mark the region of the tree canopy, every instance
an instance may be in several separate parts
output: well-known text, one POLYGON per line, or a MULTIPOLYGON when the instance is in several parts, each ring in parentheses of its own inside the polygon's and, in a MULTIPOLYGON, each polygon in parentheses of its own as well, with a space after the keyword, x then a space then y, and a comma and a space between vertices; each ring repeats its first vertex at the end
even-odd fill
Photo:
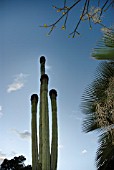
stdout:
POLYGON ((10 160, 6 159, 5 158, 1 165, 1 170, 32 170, 32 169, 31 165, 29 165, 25 166, 24 162, 26 159, 23 155, 16 157, 15 157, 10 160))

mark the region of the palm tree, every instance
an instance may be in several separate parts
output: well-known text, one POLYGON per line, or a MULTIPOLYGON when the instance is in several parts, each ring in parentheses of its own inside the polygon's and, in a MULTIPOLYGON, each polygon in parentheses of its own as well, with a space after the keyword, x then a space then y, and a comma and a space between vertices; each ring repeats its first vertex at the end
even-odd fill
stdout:
MULTIPOLYGON (((100 144, 100 145, 97 152, 96 162, 97 164, 98 170, 114 170, 114 143, 113 145, 114 139, 112 141, 112 135, 109 130, 108 132, 106 132, 101 135, 99 140, 100 144)), ((114 131, 113 132, 114 134, 114 131)))
MULTIPOLYGON (((84 94, 82 98, 82 103, 81 105, 83 113, 86 115, 85 119, 83 123, 83 129, 85 132, 89 132, 94 130, 98 130, 102 133, 99 140, 100 146, 98 149, 96 158, 96 162, 98 170, 106 170, 108 169, 102 167, 105 167, 112 166, 112 162, 114 161, 114 62, 109 61, 111 62, 104 62, 100 64, 98 69, 96 78, 90 86, 86 89, 84 94)), ((113 169, 114 169, 114 163, 113 165, 113 169)))
POLYGON ((92 56, 94 58, 100 60, 114 60, 114 29, 110 29, 104 28, 103 33, 104 31, 104 34, 101 40, 97 43, 97 47, 93 49, 92 56))

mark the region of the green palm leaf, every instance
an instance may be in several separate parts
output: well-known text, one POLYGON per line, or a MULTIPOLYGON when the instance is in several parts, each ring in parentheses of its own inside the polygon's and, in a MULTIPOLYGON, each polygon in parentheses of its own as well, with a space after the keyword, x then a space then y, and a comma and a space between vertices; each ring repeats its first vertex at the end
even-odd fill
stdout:
POLYGON ((97 47, 93 49, 92 56, 94 58, 100 60, 114 60, 114 31, 112 28, 112 30, 105 32, 104 33, 104 34, 101 40, 97 43, 97 47))

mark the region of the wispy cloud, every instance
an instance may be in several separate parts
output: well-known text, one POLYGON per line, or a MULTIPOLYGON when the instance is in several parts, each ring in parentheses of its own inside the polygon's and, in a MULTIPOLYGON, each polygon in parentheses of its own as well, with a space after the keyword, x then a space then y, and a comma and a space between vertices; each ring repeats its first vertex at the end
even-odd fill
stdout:
POLYGON ((45 68, 46 68, 47 71, 51 69, 51 66, 50 66, 46 64, 45 68))
POLYGON ((0 150, 0 165, 6 157, 6 159, 12 159, 10 158, 16 156, 17 153, 14 151, 10 151, 12 152, 8 154, 4 153, 0 150))
POLYGON ((0 111, 2 111, 2 106, 0 104, 0 111))
POLYGON ((3 115, 2 108, 1 104, 0 107, 0 117, 3 115))
POLYGON ((82 117, 79 115, 78 111, 73 110, 69 115, 69 117, 74 119, 75 120, 82 121, 82 117))
POLYGON ((82 121, 82 118, 77 116, 73 117, 77 120, 82 121))
POLYGON ((83 149, 81 153, 83 154, 86 154, 87 152, 87 150, 85 149, 84 150, 83 149))
POLYGON ((16 75, 13 81, 13 83, 9 84, 7 90, 8 94, 9 93, 13 91, 16 91, 24 87, 25 81, 26 81, 26 77, 29 75, 21 73, 17 75, 16 75))
POLYGON ((16 133, 21 139, 30 139, 31 135, 30 132, 27 131, 27 130, 23 132, 19 132, 18 130, 14 129, 11 130, 16 133))
POLYGON ((12 152, 9 154, 9 157, 13 157, 17 155, 18 154, 14 151, 10 151, 12 152))
POLYGON ((6 158, 6 154, 1 151, 0 152, 0 163, 2 163, 2 161, 6 158))

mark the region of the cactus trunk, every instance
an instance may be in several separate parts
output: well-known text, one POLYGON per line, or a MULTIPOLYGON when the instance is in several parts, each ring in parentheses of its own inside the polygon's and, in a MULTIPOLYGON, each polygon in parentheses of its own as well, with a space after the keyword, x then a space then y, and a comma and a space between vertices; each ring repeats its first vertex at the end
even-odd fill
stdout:
MULTIPOLYGON (((42 164, 42 85, 40 85, 40 105, 39 120, 39 164, 42 164)), ((45 75, 45 57, 42 56, 40 59, 40 69, 41 77, 44 73, 45 75)))
POLYGON ((41 96, 42 100, 41 98, 42 102, 42 170, 50 170, 50 147, 49 142, 50 144, 49 139, 49 122, 48 107, 48 95, 47 97, 48 93, 48 76, 45 74, 41 76, 41 90, 42 88, 41 96))
POLYGON ((32 170, 38 170, 38 150, 37 135, 37 108, 38 98, 37 94, 33 94, 31 97, 31 101, 32 109, 31 107, 32 117, 32 122, 31 120, 32 128, 32 170))
POLYGON ((52 135, 51 150, 51 170, 57 170, 57 166, 58 152, 58 131, 57 116, 57 105, 56 100, 57 94, 56 90, 52 89, 49 94, 50 94, 51 103, 52 111, 52 135))

